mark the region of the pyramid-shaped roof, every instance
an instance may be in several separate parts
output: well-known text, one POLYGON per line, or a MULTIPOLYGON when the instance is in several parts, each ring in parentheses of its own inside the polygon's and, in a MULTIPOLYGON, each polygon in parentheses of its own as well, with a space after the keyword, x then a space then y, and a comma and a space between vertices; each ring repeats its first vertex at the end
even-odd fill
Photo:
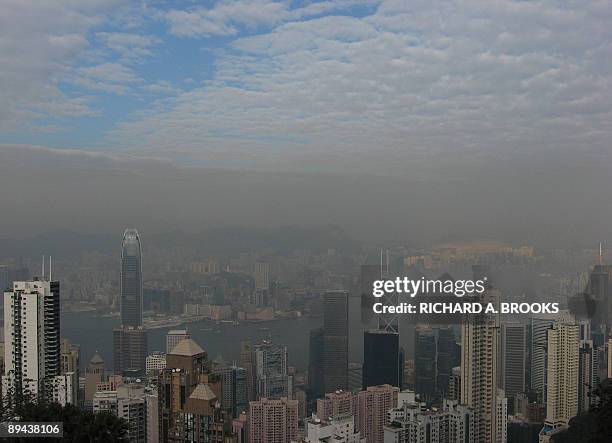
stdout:
POLYGON ((188 356, 192 356, 200 354, 205 352, 195 341, 189 338, 190 339, 185 339, 180 341, 172 350, 170 354, 175 355, 188 356))

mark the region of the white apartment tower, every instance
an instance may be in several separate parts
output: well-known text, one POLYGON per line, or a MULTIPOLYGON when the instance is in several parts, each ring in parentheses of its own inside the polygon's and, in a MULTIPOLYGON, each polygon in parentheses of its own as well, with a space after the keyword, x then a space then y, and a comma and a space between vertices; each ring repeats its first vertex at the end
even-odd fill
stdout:
POLYGON ((566 311, 559 314, 559 318, 547 332, 547 355, 546 416, 543 433, 553 431, 568 424, 569 420, 578 414, 579 354, 579 326, 575 324, 569 313, 566 311))
MULTIPOLYGON (((498 394, 497 380, 499 343, 499 315, 487 314, 475 314, 465 319, 462 325, 461 374, 461 399, 460 403, 468 406, 474 410, 474 422, 473 443, 488 443, 502 441, 498 437, 499 430, 496 398, 498 394)), ((499 291, 489 289, 482 297, 480 301, 485 305, 490 302, 499 307, 499 291)))
POLYGON ((11 290, 4 292, 4 304, 5 370, 3 378, 3 394, 13 390, 17 392, 27 392, 32 395, 53 395, 54 378, 60 374, 60 285, 58 281, 42 280, 14 282, 11 290))

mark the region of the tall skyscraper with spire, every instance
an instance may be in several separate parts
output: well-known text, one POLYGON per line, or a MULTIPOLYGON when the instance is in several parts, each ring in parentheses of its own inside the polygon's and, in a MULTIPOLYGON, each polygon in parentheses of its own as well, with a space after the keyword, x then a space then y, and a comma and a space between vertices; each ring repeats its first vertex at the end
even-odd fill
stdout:
POLYGON ((133 229, 126 229, 123 236, 121 255, 120 298, 121 320, 123 326, 142 326, 143 297, 142 280, 141 244, 139 235, 137 230, 133 229))
POLYGON ((113 338, 114 348, 114 372, 129 375, 144 375, 147 350, 147 339, 146 332, 143 327, 142 313, 143 309, 142 265, 141 242, 137 229, 126 229, 123 236, 121 252, 120 273, 120 303, 121 327, 115 329, 113 338))

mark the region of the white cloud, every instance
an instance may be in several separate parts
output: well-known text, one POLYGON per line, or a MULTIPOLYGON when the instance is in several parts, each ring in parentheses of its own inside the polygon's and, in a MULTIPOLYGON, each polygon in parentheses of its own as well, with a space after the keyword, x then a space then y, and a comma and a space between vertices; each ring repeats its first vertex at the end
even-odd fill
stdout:
POLYGON ((71 69, 73 61, 90 48, 86 35, 89 30, 103 21, 105 12, 114 6, 114 2, 57 0, 38 2, 18 0, 4 0, 0 6, 0 86, 0 130, 11 131, 31 127, 32 122, 49 114, 62 117, 92 115, 86 98, 66 95, 58 86, 71 69))
POLYGON ((227 36, 239 34, 239 25, 248 28, 267 27, 276 25, 283 22, 298 20, 352 7, 352 6, 379 3, 375 0, 334 0, 314 2, 302 7, 292 8, 289 1, 259 0, 221 0, 211 7, 196 7, 189 10, 170 10, 163 14, 163 18, 169 25, 170 32, 176 36, 187 37, 210 36, 214 35, 227 36))
MULTIPOLYGON (((442 2, 387 0, 372 14, 361 18, 337 15, 285 23, 281 13, 242 19, 224 17, 214 22, 231 34, 234 23, 248 24, 267 23, 273 30, 236 40, 230 49, 218 57, 215 78, 203 86, 181 94, 163 108, 141 114, 119 125, 109 141, 185 159, 250 160, 255 167, 340 168, 354 167, 397 172, 431 161, 461 162, 521 155, 531 152, 553 152, 604 149, 612 138, 612 34, 612 6, 601 1, 581 2, 446 1, 442 2)), ((197 23, 179 29, 177 21, 171 31, 181 35, 207 35, 197 23)))
POLYGON ((159 38, 149 35, 144 35, 131 33, 115 32, 97 32, 95 38, 109 49, 119 55, 123 61, 128 62, 140 61, 145 58, 153 55, 152 47, 161 42, 159 38))

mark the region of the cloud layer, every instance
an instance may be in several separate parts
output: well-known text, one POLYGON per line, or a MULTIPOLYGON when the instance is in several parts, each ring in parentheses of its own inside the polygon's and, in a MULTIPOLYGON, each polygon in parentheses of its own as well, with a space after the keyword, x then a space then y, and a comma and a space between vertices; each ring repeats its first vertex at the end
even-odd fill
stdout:
POLYGON ((112 115, 113 109, 95 107, 98 94, 134 97, 133 111, 114 120, 96 142, 99 149, 166 158, 183 163, 254 169, 361 171, 389 174, 421 174, 425 171, 449 171, 461 165, 481 165, 513 159, 554 155, 576 158, 606 155, 612 135, 612 6, 608 1, 400 1, 324 1, 299 4, 262 0, 218 1, 210 7, 187 5, 170 9, 135 7, 116 15, 106 3, 64 2, 54 5, 62 14, 20 2, 9 3, 0 19, 0 61, 19 60, 0 71, 3 86, 0 124, 3 129, 16 131, 44 116, 112 115), (150 63, 183 47, 192 49, 188 59, 176 58, 170 73, 150 63), (77 89, 64 92, 62 81, 77 89))

